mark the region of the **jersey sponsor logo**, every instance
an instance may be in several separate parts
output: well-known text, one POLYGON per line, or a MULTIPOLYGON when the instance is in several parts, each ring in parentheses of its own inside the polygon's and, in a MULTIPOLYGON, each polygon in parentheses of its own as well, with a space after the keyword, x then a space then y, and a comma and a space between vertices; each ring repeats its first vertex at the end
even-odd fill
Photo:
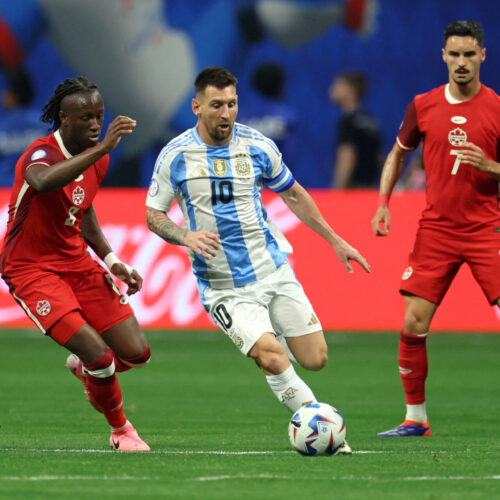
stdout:
POLYGON ((84 178, 83 174, 80 174, 75 180, 75 182, 79 182, 83 180, 84 178))
POLYGON ((460 116, 456 115, 456 116, 451 117, 451 121, 456 124, 463 124, 467 122, 467 118, 460 116))
POLYGON ((458 127, 449 132, 448 139, 451 145, 456 146, 460 146, 467 141, 467 135, 465 131, 458 127))
POLYGON ((82 204, 84 200, 85 196, 85 193, 82 187, 78 186, 73 190, 72 194, 72 198, 74 205, 78 206, 82 204))
POLYGON ((213 161, 213 168, 214 172, 217 176, 221 177, 225 175, 227 171, 227 167, 226 162, 224 159, 216 159, 214 160, 213 161))
POLYGON ((413 270, 411 266, 409 266, 404 272, 402 276, 402 279, 405 280, 409 279, 411 276, 413 272, 413 270))
POLYGON ((31 161, 33 161, 41 159, 46 157, 47 156, 47 152, 45 150, 41 149, 34 152, 31 157, 31 161))
POLYGON ((157 180, 156 179, 152 179, 149 187, 148 194, 149 196, 153 197, 157 195, 159 191, 159 184, 157 180))
POLYGON ((51 311, 51 307, 50 303, 46 300, 39 300, 36 307, 36 311, 39 316, 47 316, 51 311))

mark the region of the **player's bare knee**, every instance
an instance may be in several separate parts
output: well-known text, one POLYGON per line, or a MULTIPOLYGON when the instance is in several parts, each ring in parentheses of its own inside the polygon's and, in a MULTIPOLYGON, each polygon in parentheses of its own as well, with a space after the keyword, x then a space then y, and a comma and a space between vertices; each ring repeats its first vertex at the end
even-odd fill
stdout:
POLYGON ((326 365, 328 361, 328 352, 325 350, 326 351, 320 350, 315 357, 314 362, 315 360, 313 367, 309 368, 311 370, 315 370, 317 371, 323 369, 326 365))
POLYGON ((328 354, 327 350, 320 350, 313 353, 308 353, 308 356, 304 358, 298 360, 300 365, 304 368, 313 371, 318 371, 324 368, 328 361, 328 354))
POLYGON ((409 334, 417 335, 422 334, 428 332, 429 326, 429 321, 425 318, 419 316, 415 314, 406 314, 404 322, 404 330, 409 334))

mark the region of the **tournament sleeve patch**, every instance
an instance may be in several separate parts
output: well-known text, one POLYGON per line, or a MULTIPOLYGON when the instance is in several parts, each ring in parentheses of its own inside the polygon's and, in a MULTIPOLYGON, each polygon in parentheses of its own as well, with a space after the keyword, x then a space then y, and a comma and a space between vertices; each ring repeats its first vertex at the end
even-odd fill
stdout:
POLYGON ((150 184, 148 193, 150 197, 154 197, 158 194, 159 190, 159 184, 157 180, 156 179, 152 179, 150 184))
POLYGON ((33 161, 39 160, 47 157, 47 151, 46 151, 43 149, 38 149, 31 155, 30 160, 33 161))

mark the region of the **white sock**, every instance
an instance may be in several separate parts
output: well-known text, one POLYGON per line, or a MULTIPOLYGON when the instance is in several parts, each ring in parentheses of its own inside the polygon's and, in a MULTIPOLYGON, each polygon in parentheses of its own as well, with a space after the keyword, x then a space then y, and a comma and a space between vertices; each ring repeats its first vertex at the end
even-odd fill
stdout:
POLYGON ((285 406, 292 412, 296 411, 305 404, 317 401, 312 391, 296 373, 292 365, 282 373, 278 375, 265 376, 271 389, 281 403, 285 406))
POLYGON ((407 409, 406 414, 406 420, 410 420, 414 421, 418 423, 423 423, 427 422, 426 406, 425 402, 425 403, 412 405, 408 404, 406 405, 407 409))

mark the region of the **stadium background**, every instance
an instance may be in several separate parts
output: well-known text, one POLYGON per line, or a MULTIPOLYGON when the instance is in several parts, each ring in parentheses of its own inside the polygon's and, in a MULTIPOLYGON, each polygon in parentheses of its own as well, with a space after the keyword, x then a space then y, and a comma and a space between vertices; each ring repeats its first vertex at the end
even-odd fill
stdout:
MULTIPOLYGON (((312 192, 333 227, 367 256, 374 269, 368 278, 358 268, 353 276, 346 274, 324 242, 298 223, 273 196, 268 196, 276 218, 294 246, 293 265, 327 330, 399 330, 403 305, 396 289, 413 241, 417 218, 423 206, 422 193, 398 192, 393 199, 393 231, 388 239, 376 239, 370 235, 369 222, 375 206, 376 191, 334 192, 326 189, 331 181, 331 170, 335 149, 335 124, 340 112, 328 101, 327 89, 334 75, 346 69, 361 69, 369 78, 369 91, 364 104, 380 119, 386 152, 390 149, 407 105, 414 95, 446 82, 447 76, 441 57, 442 31, 449 22, 459 19, 475 19, 484 25, 488 60, 481 69, 482 81, 499 91, 500 36, 496 27, 496 8, 492 2, 444 1, 401 2, 393 0, 380 0, 374 33, 363 37, 338 25, 327 27, 305 43, 294 42, 293 34, 287 47, 268 36, 250 44, 238 30, 238 10, 253 3, 240 0, 196 0, 168 1, 146 0, 141 2, 144 12, 162 14, 152 23, 138 17, 137 47, 146 47, 159 31, 182 38, 185 58, 159 53, 154 66, 167 73, 184 73, 190 80, 204 66, 218 64, 229 67, 239 78, 240 111, 251 108, 256 97, 249 81, 253 70, 261 61, 280 61, 287 74, 284 102, 296 109, 299 120, 285 158, 298 180, 312 192)), ((146 290, 132 301, 141 323, 146 327, 205 328, 214 327, 201 309, 184 252, 152 239, 144 225, 144 191, 159 144, 194 122, 188 107, 191 88, 172 88, 164 81, 155 79, 156 73, 135 74, 135 80, 144 82, 144 88, 131 89, 130 83, 110 76, 108 61, 113 60, 122 72, 134 67, 124 52, 109 53, 114 46, 98 33, 76 29, 69 45, 58 23, 72 27, 71 10, 74 0, 20 0, 0 2, 0 33, 3 41, 12 39, 19 49, 19 63, 27 67, 35 86, 34 108, 41 109, 60 80, 83 73, 98 84, 109 106, 106 122, 116 113, 128 114, 133 90, 143 94, 156 91, 175 97, 175 104, 154 120, 139 120, 141 143, 131 149, 122 144, 112 156, 111 177, 119 184, 121 173, 127 186, 125 171, 133 164, 139 171, 134 191, 121 191, 116 187, 103 190, 96 202, 100 221, 117 252, 146 275, 146 290), (181 268, 183 273, 169 272, 181 268)), ((500 318, 496 310, 489 307, 467 269, 463 270, 436 316, 433 329, 447 331, 499 331, 500 318)), ((139 2, 89 0, 86 4, 97 30, 106 27, 110 37, 120 34, 119 18, 106 18, 113 9, 131 12, 139 2)), ((0 325, 28 325, 2 283, 0 287, 0 325)), ((8 188, 0 189, 0 237, 5 229, 8 188)), ((291 4, 318 8, 337 2, 297 0, 291 4)), ((5 76, 0 71, 0 88, 5 87, 5 76)), ((85 18, 78 19, 86 27, 85 18)))

